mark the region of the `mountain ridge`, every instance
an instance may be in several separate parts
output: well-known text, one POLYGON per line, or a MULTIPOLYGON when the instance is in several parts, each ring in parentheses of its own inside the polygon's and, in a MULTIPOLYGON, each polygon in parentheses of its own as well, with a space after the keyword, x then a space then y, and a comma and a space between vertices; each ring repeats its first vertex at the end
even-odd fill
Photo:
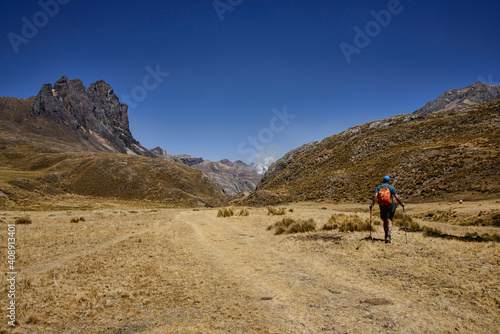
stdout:
POLYGON ((496 197, 500 191, 500 181, 498 175, 500 136, 500 99, 425 115, 405 114, 356 126, 318 142, 309 143, 289 152, 270 167, 257 187, 256 191, 246 198, 240 198, 238 204, 263 205, 270 199, 274 204, 295 201, 368 201, 375 187, 384 175, 391 175, 395 186, 406 199, 418 201, 482 198, 496 197))
POLYGON ((482 82, 478 82, 461 89, 455 89, 445 92, 436 99, 429 102, 421 108, 413 112, 413 114, 424 115, 434 112, 445 111, 460 107, 488 101, 500 99, 500 85, 490 85, 482 82))
POLYGON ((223 159, 215 162, 201 158, 197 158, 186 154, 174 155, 169 153, 160 147, 157 147, 149 151, 153 154, 161 158, 181 163, 204 172, 211 176, 214 180, 220 184, 224 193, 230 196, 235 195, 241 192, 247 192, 255 190, 257 182, 263 177, 257 173, 254 165, 248 165, 240 160, 233 162, 227 159, 223 159))

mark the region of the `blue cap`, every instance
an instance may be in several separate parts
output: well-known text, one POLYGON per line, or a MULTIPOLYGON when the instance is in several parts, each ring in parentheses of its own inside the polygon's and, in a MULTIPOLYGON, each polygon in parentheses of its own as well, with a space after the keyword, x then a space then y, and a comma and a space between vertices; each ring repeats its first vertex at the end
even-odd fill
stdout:
POLYGON ((383 181, 385 182, 389 182, 390 181, 390 177, 386 175, 385 177, 384 175, 383 181))

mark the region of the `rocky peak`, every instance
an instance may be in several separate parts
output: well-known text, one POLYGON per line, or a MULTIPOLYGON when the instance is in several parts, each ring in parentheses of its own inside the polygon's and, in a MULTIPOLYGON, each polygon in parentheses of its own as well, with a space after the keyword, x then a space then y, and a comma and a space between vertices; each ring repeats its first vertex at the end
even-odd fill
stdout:
POLYGON ((451 90, 442 94, 442 95, 435 100, 428 103, 423 107, 415 111, 414 114, 421 115, 425 115, 433 112, 450 110, 458 107, 500 99, 500 85, 490 85, 480 82, 478 82, 465 88, 456 90, 451 90))
POLYGON ((149 150, 149 151, 152 155, 169 161, 180 163, 182 163, 182 161, 170 153, 158 146, 158 147, 149 150))
POLYGON ((152 155, 134 139, 129 129, 128 106, 121 103, 110 85, 104 81, 100 80, 92 84, 86 89, 83 83, 80 79, 69 80, 65 75, 53 84, 44 84, 37 96, 31 110, 31 117, 44 117, 52 121, 69 127, 98 150, 150 156, 152 155))

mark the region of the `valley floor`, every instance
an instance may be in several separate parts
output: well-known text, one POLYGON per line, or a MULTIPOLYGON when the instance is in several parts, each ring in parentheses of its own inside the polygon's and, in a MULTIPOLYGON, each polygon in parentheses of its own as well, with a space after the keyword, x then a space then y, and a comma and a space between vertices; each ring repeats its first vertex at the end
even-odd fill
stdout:
MULTIPOLYGON (((500 326, 500 259, 499 244, 491 242, 476 243, 425 237, 420 233, 409 233, 406 245, 404 231, 394 228, 392 244, 364 240, 370 232, 343 233, 328 231, 277 236, 266 228, 283 217, 267 215, 267 209, 249 209, 249 217, 217 218, 217 209, 122 209, 114 209, 29 212, 33 224, 16 226, 17 263, 16 309, 17 325, 13 331, 7 327, 7 289, 2 288, 0 333, 19 333, 365 333, 498 333, 500 326), (75 217, 85 219, 76 223, 69 223, 75 217)), ((317 204, 304 203, 288 205, 295 210, 286 214, 293 218, 313 218, 320 228, 334 212, 356 213, 365 219, 369 215, 366 205, 317 204)), ((25 212, 0 211, 1 270, 7 272, 7 225, 25 212)), ((471 231, 499 233, 500 228, 465 226, 429 222, 424 225, 439 227, 448 233, 460 235, 471 231)), ((452 205, 456 210, 499 209, 498 201, 452 205)), ((448 203, 408 206, 411 215, 451 207, 448 203)), ((373 237, 383 239, 383 231, 379 225, 373 237)))

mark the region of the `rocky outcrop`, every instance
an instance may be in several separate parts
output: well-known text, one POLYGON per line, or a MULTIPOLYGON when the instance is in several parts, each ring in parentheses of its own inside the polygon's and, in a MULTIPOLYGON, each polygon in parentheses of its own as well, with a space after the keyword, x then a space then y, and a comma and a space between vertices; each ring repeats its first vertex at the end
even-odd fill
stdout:
POLYGON ((428 103, 423 107, 415 111, 414 114, 425 115, 434 112, 450 110, 458 107, 465 106, 477 103, 500 99, 500 85, 490 85, 480 82, 479 82, 462 89, 449 91, 443 94, 435 100, 428 103))
POLYGON ((176 155, 175 157, 181 161, 184 164, 191 167, 199 164, 203 162, 204 161, 203 158, 198 158, 187 155, 183 154, 185 155, 176 155))
POLYGON ((174 155, 169 153, 165 150, 158 146, 158 147, 155 148, 148 151, 154 156, 159 157, 166 160, 173 162, 182 163, 182 161, 174 155))
POLYGON ((67 126, 83 139, 88 141, 97 149, 103 151, 152 156, 132 135, 129 128, 128 111, 128 106, 121 103, 110 85, 102 80, 92 84, 86 89, 81 80, 75 79, 70 81, 64 76, 53 85, 49 84, 43 85, 31 109, 31 116, 35 118, 44 117, 54 122, 67 126))

